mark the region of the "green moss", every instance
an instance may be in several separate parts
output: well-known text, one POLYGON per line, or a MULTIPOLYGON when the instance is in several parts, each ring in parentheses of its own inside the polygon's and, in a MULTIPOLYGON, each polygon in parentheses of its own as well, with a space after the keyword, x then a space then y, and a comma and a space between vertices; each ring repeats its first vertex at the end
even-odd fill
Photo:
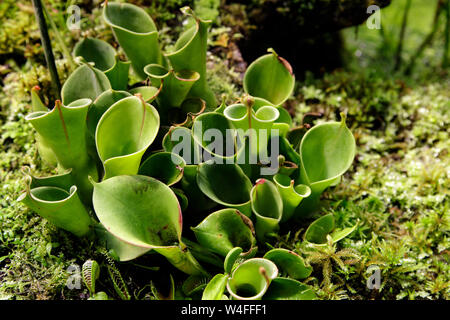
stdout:
MULTIPOLYGON (((450 81, 435 82, 431 79, 408 86, 400 79, 384 79, 371 75, 357 75, 344 72, 337 72, 317 81, 311 80, 298 90, 298 121, 304 111, 323 112, 324 119, 336 119, 339 111, 345 111, 357 141, 358 147, 357 158, 352 169, 338 186, 323 198, 328 202, 323 211, 334 213, 339 227, 347 227, 358 223, 358 229, 338 246, 357 250, 361 258, 357 264, 343 268, 337 264, 333 264, 332 284, 320 283, 324 277, 320 271, 325 261, 319 262, 311 281, 323 298, 434 299, 448 299, 450 291, 449 246, 450 227, 449 200, 450 181, 448 169, 450 165, 448 154, 450 147, 448 128, 450 124, 450 81), (366 282, 371 273, 367 271, 370 265, 376 265, 381 269, 381 290, 367 290, 366 282)), ((305 248, 301 242, 291 239, 280 244, 296 249, 307 256, 314 255, 305 248)))
MULTIPOLYGON (((382 9, 380 13, 381 19, 381 30, 367 28, 365 24, 343 30, 346 41, 347 48, 349 52, 348 62, 355 70, 359 70, 369 68, 387 74, 392 73, 395 65, 397 50, 405 5, 406 1, 392 1, 388 7, 382 9)), ((408 20, 403 43, 402 60, 402 67, 406 66, 412 57, 416 54, 419 47, 432 29, 436 6, 439 0, 420 1, 422 0, 412 0, 408 16, 408 20)), ((441 15, 440 24, 432 45, 427 46, 415 67, 417 72, 412 74, 411 78, 419 79, 425 74, 432 75, 438 72, 438 68, 442 61, 442 57, 444 53, 445 15, 441 15)))
POLYGON ((219 16, 219 12, 220 0, 194 0, 194 8, 197 15, 201 18, 207 20, 212 20, 214 21, 219 16))

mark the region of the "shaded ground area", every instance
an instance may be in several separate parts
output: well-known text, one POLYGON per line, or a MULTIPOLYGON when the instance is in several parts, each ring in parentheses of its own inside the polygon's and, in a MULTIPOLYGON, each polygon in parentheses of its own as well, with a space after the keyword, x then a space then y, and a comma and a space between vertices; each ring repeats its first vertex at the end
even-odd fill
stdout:
MULTIPOLYGON (((322 299, 449 299, 450 291, 449 251, 450 247, 450 153, 450 81, 448 71, 439 67, 443 50, 443 38, 438 38, 425 50, 412 76, 406 77, 392 72, 402 7, 394 4, 383 12, 384 33, 359 27, 357 36, 354 28, 345 30, 342 35, 347 45, 349 66, 344 70, 336 70, 317 78, 306 72, 304 81, 297 83, 295 94, 286 105, 298 123, 305 112, 320 112, 324 116, 317 121, 337 119, 340 112, 347 112, 349 126, 354 133, 358 147, 357 157, 352 168, 337 187, 324 195, 324 212, 333 212, 340 228, 358 223, 357 231, 334 247, 328 247, 321 251, 311 252, 304 247, 301 240, 309 221, 289 229, 282 229, 281 236, 274 245, 292 249, 303 255, 314 266, 314 273, 307 281, 322 299), (369 266, 377 266, 381 272, 381 289, 369 290, 365 283, 371 274, 369 266), (356 251, 360 259, 348 259, 348 253, 356 251)), ((0 71, 1 77, 0 106, 1 137, 0 146, 0 299, 86 299, 88 292, 85 288, 70 290, 66 287, 69 266, 74 263, 80 265, 88 259, 95 259, 103 265, 98 288, 119 299, 105 265, 105 259, 88 240, 80 240, 56 228, 14 200, 26 186, 19 168, 28 164, 34 172, 45 175, 54 171, 39 161, 34 144, 34 132, 24 119, 30 108, 29 90, 35 85, 41 86, 44 97, 49 93, 49 82, 30 5, 20 1, 20 11, 11 9, 15 2, 8 0, 0 4, 1 13, 6 13, 0 29, 0 71)), ((240 95, 242 63, 234 43, 227 40, 229 30, 217 23, 211 31, 208 81, 219 97, 224 93, 230 102, 240 95)), ((168 272, 175 272, 170 266, 159 272, 144 267, 162 263, 159 256, 151 255, 117 266, 132 296, 141 299, 154 299, 149 279, 161 278, 163 283, 168 272)), ((108 28, 101 23, 99 5, 95 2, 95 10, 83 11, 83 32, 69 32, 64 27, 64 7, 51 1, 55 18, 70 48, 82 34, 99 37, 112 42, 113 38, 108 28)), ((411 15, 424 17, 411 26, 407 34, 402 57, 406 62, 412 55, 432 24, 434 6, 427 6, 415 0, 411 15)), ((167 2, 166 8, 157 0, 148 12, 160 12, 156 19, 162 38, 168 47, 173 43, 172 35, 181 27, 174 8, 185 3, 175 0, 167 2)), ((69 68, 56 44, 58 70, 64 80, 69 68)))

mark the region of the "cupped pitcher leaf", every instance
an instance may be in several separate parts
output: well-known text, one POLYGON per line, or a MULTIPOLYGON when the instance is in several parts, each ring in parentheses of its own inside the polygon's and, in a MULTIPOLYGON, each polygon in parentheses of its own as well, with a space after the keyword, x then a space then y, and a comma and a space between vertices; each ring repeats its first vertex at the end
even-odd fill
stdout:
POLYGON ((274 176, 273 180, 281 196, 283 203, 283 214, 281 222, 288 221, 292 216, 295 210, 303 199, 308 197, 311 193, 311 189, 306 185, 301 184, 294 186, 294 180, 288 176, 280 173, 274 176))
POLYGON ((45 178, 35 178, 27 174, 30 172, 25 170, 27 183, 27 187, 25 192, 19 196, 17 200, 21 202, 57 227, 70 232, 79 237, 87 235, 91 230, 93 221, 82 203, 78 195, 77 188, 75 185, 68 187, 72 179, 70 173, 66 173, 61 175, 45 178))
POLYGON ((203 300, 222 300, 222 297, 225 290, 228 279, 228 275, 222 274, 216 274, 210 281, 207 285, 203 292, 202 299, 203 300))
POLYGON ((116 90, 126 90, 128 86, 129 74, 130 67, 131 63, 130 61, 121 61, 117 54, 115 57, 115 64, 109 69, 104 72, 108 78, 110 82, 112 88, 116 90))
POLYGON ((301 256, 292 251, 280 248, 276 248, 269 251, 264 255, 264 258, 270 260, 275 263, 280 270, 291 278, 299 280, 309 277, 312 271, 312 266, 307 266, 301 256))
MULTIPOLYGON (((287 161, 285 157, 281 154, 278 157, 278 162, 279 166, 278 170, 278 174, 289 177, 295 172, 299 170, 299 168, 297 164, 293 162, 289 161, 287 161)), ((288 179, 284 178, 287 183, 288 179)), ((290 180, 289 183, 290 185, 290 180)))
POLYGON ((295 150, 291 144, 286 138, 279 135, 277 136, 273 135, 275 136, 271 136, 271 139, 275 139, 279 141, 275 142, 278 144, 279 148, 279 154, 283 155, 285 157, 285 161, 289 161, 293 163, 298 166, 298 170, 292 174, 291 173, 291 177, 293 176, 298 177, 300 173, 299 172, 299 168, 301 165, 301 159, 299 153, 295 150))
POLYGON ((229 251, 223 263, 224 271, 227 274, 231 274, 234 269, 239 265, 246 260, 253 258, 256 254, 257 253, 258 247, 254 246, 248 251, 243 253, 243 249, 239 247, 236 247, 229 251))
POLYGON ((173 153, 181 156, 188 165, 193 165, 199 162, 200 148, 194 141, 191 130, 185 127, 178 127, 172 126, 164 137, 162 143, 164 151, 173 153))
POLYGON ((318 299, 311 287, 293 279, 280 277, 276 277, 278 278, 273 279, 269 288, 263 297, 263 300, 314 300, 318 299))
POLYGON ((131 97, 131 94, 125 91, 117 91, 113 89, 109 89, 96 98, 90 107, 88 111, 87 118, 87 127, 90 138, 94 141, 93 143, 95 148, 95 132, 99 121, 103 114, 115 103, 127 97, 131 97))
POLYGON ((188 247, 192 254, 197 260, 208 264, 217 268, 221 268, 223 264, 223 259, 218 255, 207 248, 194 241, 192 241, 186 238, 182 238, 183 243, 188 247))
POLYGON ((162 88, 162 87, 156 88, 158 87, 148 86, 140 86, 130 89, 129 92, 133 95, 141 95, 142 99, 146 102, 148 103, 152 103, 156 98, 160 92, 162 88))
POLYGON ((234 267, 243 251, 243 249, 239 247, 234 247, 236 248, 231 249, 226 256, 224 262, 224 270, 226 274, 231 274, 231 273, 234 269, 234 267))
POLYGON ((254 101, 253 108, 256 112, 259 108, 266 106, 270 106, 274 107, 279 111, 279 115, 277 119, 275 120, 274 125, 281 125, 277 127, 281 131, 283 131, 282 137, 283 135, 284 137, 284 131, 287 130, 292 126, 293 121, 288 111, 281 106, 277 105, 274 104, 265 99, 258 97, 253 97, 254 101))
POLYGON ((165 55, 168 59, 173 69, 177 72, 184 70, 190 70, 198 73, 200 78, 193 85, 189 93, 189 97, 194 98, 200 98, 205 101, 209 110, 211 110, 217 107, 217 101, 214 94, 207 84, 206 77, 206 58, 207 44, 208 28, 211 24, 211 21, 202 20, 194 16, 192 10, 187 7, 182 8, 182 12, 187 15, 191 15, 195 20, 195 24, 184 32, 176 42, 174 51, 165 55))
POLYGON ((355 224, 354 226, 346 228, 341 229, 337 228, 334 230, 333 231, 330 236, 331 236, 332 242, 335 243, 341 240, 346 237, 352 233, 356 230, 358 224, 355 224))
POLYGON ((168 69, 160 65, 152 64, 145 66, 144 71, 149 77, 154 87, 163 87, 157 98, 158 105, 161 110, 167 110, 171 108, 179 108, 187 96, 192 87, 200 77, 199 73, 194 71, 184 70, 175 71, 172 69, 168 69))
POLYGON ((185 162, 183 158, 175 154, 168 152, 159 152, 152 155, 143 162, 139 169, 139 174, 149 176, 157 179, 170 186, 180 181, 183 175, 183 169, 185 166, 185 162))
POLYGON ((238 128, 237 134, 242 145, 247 135, 249 138, 249 151, 251 156, 259 161, 261 158, 265 158, 267 151, 268 141, 271 134, 271 130, 275 121, 279 116, 279 111, 275 107, 268 105, 260 107, 256 109, 253 108, 253 98, 251 98, 251 102, 249 105, 239 104, 230 105, 224 109, 224 115, 233 125, 237 130, 238 128))
POLYGON ((227 119, 231 121, 237 129, 242 129, 245 131, 252 128, 258 130, 263 129, 270 130, 273 124, 278 118, 280 114, 277 108, 269 105, 263 106, 256 108, 242 104, 234 104, 225 108, 223 112, 227 119))
POLYGON ((277 107, 277 109, 279 112, 279 116, 275 122, 277 123, 289 125, 288 126, 289 129, 291 127, 293 122, 291 117, 288 111, 282 107, 277 107))
POLYGON ((180 107, 180 108, 171 109, 168 115, 168 122, 176 126, 183 126, 188 128, 192 127, 193 121, 200 115, 201 115, 206 108, 206 104, 205 101, 199 98, 189 98, 184 100, 180 107))
POLYGON ((229 251, 236 247, 240 247, 247 251, 253 248, 256 241, 254 237, 254 232, 253 225, 250 219, 235 209, 222 209, 209 215, 197 226, 192 229, 199 243, 204 247, 211 251, 226 257, 229 251))
POLYGON ((125 90, 127 87, 130 62, 122 62, 116 53, 115 49, 105 41, 98 39, 86 37, 79 41, 74 47, 73 54, 76 57, 80 56, 87 62, 94 62, 94 67, 104 72, 108 78, 113 89, 118 90, 125 90))
POLYGON ((75 184, 73 177, 71 173, 72 170, 70 169, 65 172, 61 173, 61 174, 43 177, 37 177, 31 174, 31 170, 29 166, 25 166, 20 169, 24 175, 32 179, 28 181, 30 189, 38 187, 56 187, 61 189, 68 190, 75 184))
POLYGON ((182 223, 182 216, 177 197, 167 185, 153 178, 139 175, 120 175, 94 184, 93 203, 95 212, 99 220, 108 231, 119 239, 131 245, 155 250, 166 257, 174 266, 183 271, 190 274, 204 272, 181 241, 182 223))
POLYGON ((327 235, 331 233, 331 232, 335 227, 335 220, 333 214, 328 214, 319 218, 313 222, 311 224, 307 229, 303 238, 308 242, 313 244, 324 245, 327 243, 327 235))
POLYGON ((113 104, 122 99, 131 96, 131 94, 125 91, 118 91, 110 89, 101 94, 92 104, 89 108, 87 116, 87 143, 88 151, 92 159, 96 160, 96 164, 99 172, 103 172, 103 164, 102 164, 98 154, 95 139, 95 134, 98 123, 101 117, 113 104))
POLYGON ((311 196, 304 200, 300 205, 296 211, 296 215, 301 216, 309 214, 317 209, 319 202, 320 196, 325 189, 337 183, 341 177, 350 167, 355 156, 356 148, 355 140, 351 132, 346 125, 345 119, 345 115, 341 114, 342 118, 341 122, 329 122, 316 125, 303 136, 300 146, 300 157, 301 161, 300 172, 300 183, 308 185, 311 189, 311 196))
POLYGON ((208 161, 198 165, 197 176, 196 178, 198 186, 203 193, 212 200, 219 204, 229 207, 236 208, 244 214, 250 216, 251 212, 250 193, 252 185, 249 179, 238 165, 234 164, 219 164, 208 161))
POLYGON ((206 275, 207 273, 202 267, 184 243, 180 242, 179 246, 170 246, 163 248, 159 247, 154 249, 156 251, 161 254, 165 256, 168 261, 177 268, 187 274, 194 275, 206 275))
POLYGON ((282 107, 277 107, 278 113, 279 111, 279 116, 273 125, 273 129, 279 130, 279 135, 283 137, 286 137, 292 125, 292 119, 288 111, 282 107))
POLYGON ((256 217, 255 229, 258 240, 263 241, 271 233, 278 231, 280 222, 282 218, 283 208, 283 202, 279 193, 275 185, 271 181, 264 179, 258 179, 251 191, 251 202, 252 210, 256 217))
POLYGON ((114 48, 108 43, 102 40, 88 37, 85 37, 78 42, 75 46, 73 52, 74 57, 80 56, 87 62, 94 62, 94 67, 104 72, 112 67, 115 63, 115 58, 116 52, 114 48))
POLYGON ((300 144, 302 139, 304 135, 307 132, 308 128, 302 125, 301 126, 297 126, 290 129, 288 133, 286 134, 286 138, 293 147, 295 150, 299 150, 300 144))
MULTIPOLYGON (((57 167, 57 160, 56 156, 52 150, 51 147, 46 144, 44 138, 43 140, 37 132, 36 137, 36 144, 38 152, 42 160, 43 160, 49 165, 53 167, 57 167)), ((44 104, 39 96, 38 92, 41 88, 38 86, 34 86, 31 90, 31 106, 32 112, 37 112, 39 111, 44 112, 48 111, 48 107, 44 104)))
POLYGON ((158 33, 155 24, 150 16, 142 9, 134 5, 126 3, 112 3, 106 2, 104 6, 103 15, 104 20, 112 29, 117 40, 130 61, 135 72, 141 79, 145 79, 147 75, 143 72, 145 66, 152 63, 161 64, 163 60, 158 41, 158 33))
POLYGON ((165 151, 181 156, 186 163, 185 167, 183 169, 183 175, 180 182, 182 190, 184 191, 189 201, 188 208, 195 212, 201 213, 210 209, 217 205, 217 204, 207 197, 205 195, 199 188, 197 182, 197 164, 199 160, 200 148, 193 140, 191 130, 185 127, 174 127, 172 126, 169 131, 164 137, 162 145, 165 151))
POLYGON ((236 162, 251 181, 257 180, 261 175, 261 164, 257 160, 257 155, 252 154, 250 141, 250 136, 244 136, 243 142, 240 141, 241 145, 236 156, 236 162))
POLYGON ((137 97, 132 96, 123 99, 114 104, 104 113, 99 122, 96 131, 96 145, 99 156, 104 166, 105 174, 104 179, 119 175, 135 175, 138 171, 140 162, 144 153, 154 140, 159 129, 159 115, 155 108, 137 97))
POLYGON ((102 291, 100 292, 98 292, 89 297, 87 300, 110 300, 110 299, 106 293, 102 291))
POLYGON ((183 176, 180 182, 182 190, 183 190, 189 199, 189 203, 188 208, 191 209, 191 212, 195 212, 201 214, 217 206, 217 203, 212 200, 203 193, 199 187, 197 182, 198 166, 196 165, 185 165, 183 172, 183 176))
POLYGON ((245 92, 253 96, 265 99, 278 106, 287 100, 292 93, 295 83, 295 78, 290 65, 285 59, 277 55, 273 50, 269 49, 270 53, 259 58, 250 64, 244 76, 244 88, 245 92))
POLYGON ((92 100, 88 99, 81 99, 67 106, 62 104, 58 100, 55 104, 55 107, 50 111, 42 111, 34 112, 26 116, 26 120, 35 128, 45 142, 54 152, 61 166, 66 169, 79 167, 80 164, 88 162, 88 158, 85 133, 86 131, 86 117, 92 100))
POLYGON ((93 101, 103 92, 111 88, 111 85, 106 75, 100 70, 87 64, 83 64, 76 69, 69 77, 64 84, 61 90, 62 101, 64 105, 68 105, 73 102, 80 99, 87 98, 93 101))
POLYGON ((43 103, 38 92, 42 89, 38 86, 34 86, 31 90, 31 106, 32 112, 43 111, 48 111, 48 110, 47 106, 43 103))
POLYGON ((117 257, 119 261, 129 261, 143 255, 152 249, 132 245, 114 236, 114 235, 107 231, 105 227, 101 224, 97 224, 94 229, 95 233, 100 244, 104 246, 111 254, 113 256, 117 257))
POLYGON ((356 229, 357 225, 356 223, 354 226, 341 229, 339 228, 335 228, 335 219, 332 214, 328 214, 323 216, 312 222, 306 231, 304 237, 305 241, 309 244, 316 246, 326 246, 328 242, 328 236, 332 243, 336 243, 349 235, 356 229))
POLYGON ((275 264, 269 260, 261 258, 252 258, 244 262, 237 267, 232 274, 227 283, 227 290, 234 299, 241 300, 259 300, 264 296, 272 281, 274 279, 278 276, 278 270, 275 264))
POLYGON ((249 108, 243 104, 235 104, 228 106, 223 110, 223 114, 228 120, 232 122, 235 128, 240 129, 247 130, 252 125, 248 122, 252 120, 252 118, 248 116, 249 112, 253 115, 253 109, 249 108))
POLYGON ((214 112, 218 113, 223 114, 224 111, 227 106, 226 99, 227 101, 227 96, 224 94, 223 94, 221 99, 222 99, 220 104, 216 109, 215 107, 214 112))
POLYGON ((98 179, 97 169, 95 163, 89 156, 86 135, 87 130, 86 119, 88 109, 92 101, 89 99, 81 99, 73 102, 67 106, 63 105, 60 101, 56 101, 55 106, 51 111, 40 111, 32 113, 26 116, 26 120, 31 123, 47 146, 53 151, 62 169, 72 169, 72 175, 77 186, 81 197, 84 203, 89 204, 90 202, 92 187, 87 178, 90 174, 94 179, 98 179))
POLYGON ((204 151, 204 158, 208 161, 207 157, 215 158, 223 162, 234 159, 237 151, 237 147, 234 135, 234 126, 224 115, 214 112, 209 112, 201 114, 195 118, 192 128, 192 135, 195 142, 207 152, 206 155, 204 151))

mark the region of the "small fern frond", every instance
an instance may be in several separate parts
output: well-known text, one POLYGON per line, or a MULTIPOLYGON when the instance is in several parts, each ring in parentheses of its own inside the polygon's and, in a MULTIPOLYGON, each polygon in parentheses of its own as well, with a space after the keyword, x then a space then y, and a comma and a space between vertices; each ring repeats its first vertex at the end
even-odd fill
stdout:
POLYGON ((122 300, 130 300, 131 298, 128 288, 120 272, 117 267, 115 262, 110 255, 106 250, 102 250, 101 252, 105 257, 105 259, 107 263, 107 269, 113 284, 114 288, 116 292, 122 300))

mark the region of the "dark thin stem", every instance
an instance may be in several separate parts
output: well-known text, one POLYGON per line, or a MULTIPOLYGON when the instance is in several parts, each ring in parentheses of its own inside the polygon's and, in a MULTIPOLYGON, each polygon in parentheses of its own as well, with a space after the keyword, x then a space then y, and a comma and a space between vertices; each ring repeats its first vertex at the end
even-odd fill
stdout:
POLYGON ((428 46, 432 43, 439 26, 439 17, 443 9, 445 0, 439 0, 437 6, 433 22, 432 30, 431 31, 424 40, 421 44, 416 52, 412 57, 406 69, 405 68, 405 73, 406 75, 410 75, 415 65, 417 60, 421 55, 427 46, 428 46))
POLYGON ((46 6, 45 7, 45 3, 41 2, 42 7, 45 15, 49 23, 52 30, 57 43, 59 44, 60 49, 63 54, 64 58, 66 58, 72 70, 76 69, 77 66, 75 62, 72 57, 72 56, 61 35, 46 6))
POLYGON ((358 24, 355 28, 354 32, 355 40, 356 41, 358 40, 359 32, 359 28, 358 24))
POLYGON ((51 77, 53 86, 56 92, 57 99, 60 99, 60 95, 61 87, 53 53, 47 27, 46 21, 43 12, 41 0, 32 0, 33 5, 37 22, 40 30, 42 45, 43 45, 45 57, 47 64, 51 77))
POLYGON ((402 57, 403 46, 406 28, 407 26, 408 15, 411 5, 411 0, 407 0, 405 7, 404 12, 401 28, 399 36, 398 44, 396 53, 394 71, 398 71, 400 67, 402 62, 402 57))
POLYGON ((386 32, 385 34, 384 29, 382 21, 380 21, 380 24, 379 33, 385 43, 387 43, 386 32))
POLYGON ((442 66, 445 68, 449 66, 450 54, 450 1, 447 0, 446 11, 446 20, 445 39, 445 44, 443 61, 442 66))

